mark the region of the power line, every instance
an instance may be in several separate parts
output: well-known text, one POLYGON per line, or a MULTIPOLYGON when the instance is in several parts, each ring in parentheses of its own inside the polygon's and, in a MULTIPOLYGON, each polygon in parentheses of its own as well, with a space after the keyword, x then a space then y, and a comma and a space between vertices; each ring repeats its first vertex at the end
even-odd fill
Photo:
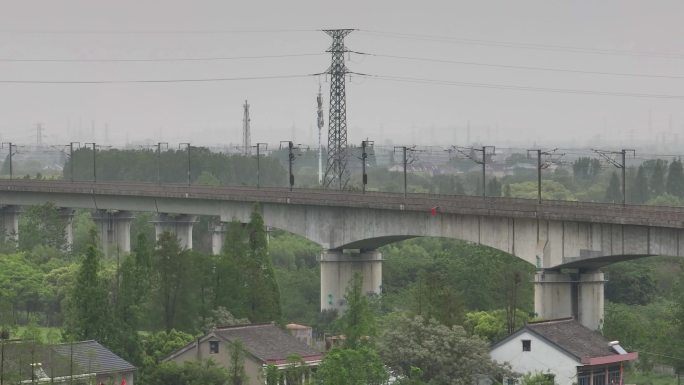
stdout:
POLYGON ((218 78, 196 78, 174 79, 147 79, 125 80, 0 80, 0 83, 7 84, 123 84, 146 83, 182 83, 205 82, 217 82, 236 81, 259 80, 288 79, 312 77, 318 75, 312 74, 300 74, 298 75, 283 75, 261 76, 244 77, 218 78))
POLYGON ((52 58, 0 58, 0 62, 64 62, 68 63, 89 62, 172 62, 195 61, 218 61, 241 60, 263 59, 280 58, 298 57, 321 56, 325 53, 301 53, 299 54, 262 55, 254 56, 215 57, 187 57, 165 58, 113 58, 91 59, 52 58))
POLYGON ((298 29, 265 29, 261 30, 257 29, 231 30, 214 29, 198 30, 89 30, 85 29, 81 30, 76 29, 70 30, 50 30, 46 29, 40 30, 18 30, 6 29, 0 30, 0 34, 13 34, 36 35, 47 34, 45 35, 62 34, 68 35, 73 34, 131 35, 142 34, 140 35, 188 34, 195 35, 218 34, 250 34, 273 33, 317 32, 320 29, 298 29))
POLYGON ((627 73, 604 71, 581 70, 547 67, 502 64, 452 60, 420 57, 402 56, 397 55, 381 54, 358 52, 353 52, 357 54, 376 57, 397 59, 429 62, 453 64, 490 67, 512 69, 526 70, 543 71, 571 73, 604 75, 628 77, 664 78, 667 79, 684 79, 684 76, 674 75, 652 74, 627 73))
POLYGON ((577 53, 628 56, 666 58, 675 59, 684 59, 684 54, 680 53, 656 52, 626 50, 612 49, 600 49, 583 47, 534 43, 526 43, 518 42, 463 38, 451 36, 420 34, 414 34, 399 32, 360 29, 359 31, 373 35, 393 38, 440 42, 456 44, 463 44, 489 46, 509 48, 517 48, 548 51, 559 51, 577 53))
POLYGON ((606 96, 667 99, 684 99, 684 95, 653 94, 645 93, 621 92, 574 89, 552 88, 514 85, 487 83, 466 82, 445 80, 424 78, 361 74, 357 74, 357 76, 364 76, 373 79, 401 82, 449 86, 454 86, 495 89, 555 93, 606 96))

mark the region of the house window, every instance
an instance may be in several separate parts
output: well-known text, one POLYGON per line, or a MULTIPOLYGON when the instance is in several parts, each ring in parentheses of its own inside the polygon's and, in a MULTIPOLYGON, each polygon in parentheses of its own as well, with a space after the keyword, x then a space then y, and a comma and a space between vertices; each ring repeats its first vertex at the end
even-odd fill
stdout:
POLYGON ((601 368, 597 369, 595 369, 593 373, 593 385, 606 385, 606 376, 605 369, 601 368))
POLYGON ((577 384, 580 385, 590 385, 590 373, 578 373, 578 379, 577 384))
POLYGON ((219 353, 219 341, 210 341, 209 344, 210 344, 209 349, 210 354, 215 354, 219 353))
POLYGON ((612 366, 614 367, 609 367, 608 372, 608 385, 616 385, 621 383, 620 366, 612 366))
POLYGON ((531 351, 531 340, 522 340, 522 351, 527 351, 527 352, 531 351))

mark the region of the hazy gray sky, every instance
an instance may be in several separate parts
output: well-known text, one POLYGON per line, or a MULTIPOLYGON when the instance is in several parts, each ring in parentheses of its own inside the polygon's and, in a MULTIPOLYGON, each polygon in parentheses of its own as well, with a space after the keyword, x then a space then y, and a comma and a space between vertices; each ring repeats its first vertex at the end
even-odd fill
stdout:
MULTIPOLYGON (((483 1, 228 1, 126 0, 108 1, 74 0, 54 1, 0 0, 0 80, 101 80, 225 78, 313 74, 327 69, 330 59, 324 52, 331 40, 317 28, 359 28, 346 39, 349 49, 369 53, 510 66, 544 67, 593 72, 669 75, 661 78, 533 70, 352 55, 347 65, 354 71, 370 74, 439 80, 443 84, 421 84, 354 77, 347 86, 349 141, 355 143, 367 137, 381 143, 465 144, 467 121, 471 122, 471 141, 482 140, 495 144, 570 141, 587 146, 607 137, 617 146, 648 136, 650 114, 652 134, 672 132, 665 140, 673 143, 675 134, 684 134, 684 1, 602 0, 553 1, 549 0, 483 1), (317 53, 310 56, 237 60, 161 62, 16 62, 9 59, 133 59, 255 56, 317 53), (552 89, 681 96, 669 99, 542 92, 501 89, 499 85, 552 89), (445 85, 444 81, 498 85, 494 88, 445 85), (405 38, 372 31, 410 34, 405 38), (412 35, 430 35, 436 38, 417 39, 412 35)), ((251 105, 253 141, 275 142, 296 137, 297 142, 310 142, 315 121, 315 99, 319 78, 311 78, 193 83, 130 84, 0 84, 0 136, 3 141, 34 143, 36 122, 43 122, 47 141, 92 140, 91 122, 95 121, 95 141, 105 142, 105 123, 109 126, 109 141, 187 141, 208 146, 241 141, 242 102, 248 98, 251 105)), ((322 77, 326 105, 329 86, 322 77)))

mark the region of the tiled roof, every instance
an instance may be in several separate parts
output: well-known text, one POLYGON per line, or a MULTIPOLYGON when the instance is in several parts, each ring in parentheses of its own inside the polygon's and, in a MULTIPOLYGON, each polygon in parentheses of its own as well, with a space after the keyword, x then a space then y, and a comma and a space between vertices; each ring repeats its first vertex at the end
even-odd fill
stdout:
POLYGON ((95 341, 87 341, 54 345, 53 350, 65 360, 69 361, 73 353, 74 366, 78 368, 80 373, 116 373, 127 372, 135 370, 134 366, 95 341))
POLYGON ((322 353, 301 342, 295 337, 283 331, 275 325, 270 324, 263 324, 241 325, 216 329, 214 332, 219 336, 227 340, 232 341, 240 340, 243 344, 245 349, 255 357, 264 362, 282 361, 295 354, 303 357, 320 356, 322 353))
POLYGON ((24 341, 12 341, 5 344, 4 349, 5 353, 4 368, 6 373, 21 373, 22 379, 31 379, 33 370, 30 363, 40 363, 45 374, 50 377, 56 377, 94 373, 98 374, 111 373, 118 373, 134 371, 135 367, 110 351, 95 341, 74 342, 73 344, 42 345, 24 341), (71 352, 73 346, 73 363, 71 352))
POLYGON ((531 323, 525 326, 578 358, 599 357, 608 356, 617 354, 610 346, 608 341, 600 334, 587 328, 574 319, 561 319, 531 323))

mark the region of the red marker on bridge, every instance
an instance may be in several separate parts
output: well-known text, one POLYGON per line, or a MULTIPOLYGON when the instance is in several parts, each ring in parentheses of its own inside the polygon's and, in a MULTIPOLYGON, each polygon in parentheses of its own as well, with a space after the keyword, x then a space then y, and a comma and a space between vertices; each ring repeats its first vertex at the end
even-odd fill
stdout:
POLYGON ((440 206, 433 206, 435 207, 431 207, 430 212, 433 217, 437 215, 437 211, 439 207, 440 206))

